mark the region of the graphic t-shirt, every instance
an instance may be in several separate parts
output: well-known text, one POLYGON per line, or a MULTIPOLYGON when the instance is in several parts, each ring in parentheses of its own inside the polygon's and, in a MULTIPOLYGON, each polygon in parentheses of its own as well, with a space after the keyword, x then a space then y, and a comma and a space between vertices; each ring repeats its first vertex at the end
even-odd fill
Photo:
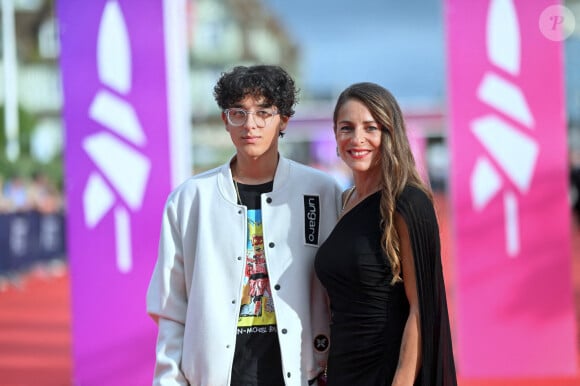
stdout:
POLYGON ((261 212, 260 194, 272 191, 273 182, 264 184, 252 185, 237 184, 239 195, 243 204, 248 207, 248 235, 244 277, 232 375, 231 386, 252 385, 276 386, 284 384, 282 372, 280 349, 278 338, 274 308, 264 249, 261 212))

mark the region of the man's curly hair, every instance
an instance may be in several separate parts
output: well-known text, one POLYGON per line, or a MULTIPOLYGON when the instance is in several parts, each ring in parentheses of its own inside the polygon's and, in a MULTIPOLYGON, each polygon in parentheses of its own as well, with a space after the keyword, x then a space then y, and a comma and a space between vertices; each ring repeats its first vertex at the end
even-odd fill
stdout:
POLYGON ((229 72, 224 72, 221 76, 214 88, 214 97, 219 107, 224 110, 231 107, 249 95, 256 98, 264 97, 266 104, 276 106, 281 115, 289 117, 293 116, 295 112, 294 107, 297 102, 298 91, 292 78, 283 68, 273 65, 256 65, 248 67, 242 66, 237 66, 229 72))

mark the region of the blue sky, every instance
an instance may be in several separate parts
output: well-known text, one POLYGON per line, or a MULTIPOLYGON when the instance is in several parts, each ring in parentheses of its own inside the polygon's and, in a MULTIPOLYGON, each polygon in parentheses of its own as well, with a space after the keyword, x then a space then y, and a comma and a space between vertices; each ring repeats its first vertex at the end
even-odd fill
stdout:
POLYGON ((442 0, 408 0, 404 1, 378 0, 264 0, 265 4, 275 13, 294 41, 299 45, 302 59, 301 88, 316 92, 325 92, 334 95, 351 83, 362 81, 373 81, 390 89, 397 98, 404 100, 441 101, 445 95, 445 53, 442 0))
MULTIPOLYGON (((263 0, 264 4, 272 10, 300 48, 302 59, 300 86, 305 90, 335 96, 349 84, 360 81, 374 81, 390 89, 401 102, 427 102, 444 103, 446 95, 444 16, 443 0, 263 0)), ((580 123, 580 77, 577 69, 580 62, 580 37, 566 39, 566 81, 568 112, 571 117, 580 123)))

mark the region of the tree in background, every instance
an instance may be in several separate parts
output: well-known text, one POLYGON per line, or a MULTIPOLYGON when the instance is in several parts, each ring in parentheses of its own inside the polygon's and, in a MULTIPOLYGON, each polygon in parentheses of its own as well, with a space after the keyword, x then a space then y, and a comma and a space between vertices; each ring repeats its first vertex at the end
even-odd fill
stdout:
POLYGON ((19 107, 19 136, 20 154, 17 160, 13 162, 7 159, 5 151, 6 147, 5 124, 4 116, 5 110, 3 107, 0 111, 0 178, 5 181, 15 176, 20 176, 26 178, 30 178, 39 173, 46 175, 59 189, 62 189, 63 179, 62 151, 47 162, 41 161, 35 158, 31 150, 31 145, 32 139, 38 120, 35 116, 23 109, 19 107))

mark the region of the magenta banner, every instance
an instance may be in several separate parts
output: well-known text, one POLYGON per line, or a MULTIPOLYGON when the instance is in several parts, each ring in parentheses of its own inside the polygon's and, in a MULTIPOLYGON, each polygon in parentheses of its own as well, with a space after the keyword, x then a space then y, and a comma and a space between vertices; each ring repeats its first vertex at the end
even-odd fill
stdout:
POLYGON ((66 129, 66 147, 67 247, 70 263, 73 318, 74 385, 150 385, 154 366, 156 327, 145 311, 145 293, 157 254, 160 220, 165 199, 170 190, 189 174, 189 130, 185 91, 187 68, 185 33, 186 1, 93 0, 89 1, 62 0, 57 2, 61 49, 61 66, 64 94, 64 122, 66 129))
POLYGON ((454 293, 456 301, 456 353, 460 375, 467 377, 551 376, 576 374, 577 364, 575 319, 572 296, 570 217, 568 189, 566 131, 563 77, 563 8, 557 0, 445 0, 447 28, 451 166, 451 186, 457 283, 454 293))

